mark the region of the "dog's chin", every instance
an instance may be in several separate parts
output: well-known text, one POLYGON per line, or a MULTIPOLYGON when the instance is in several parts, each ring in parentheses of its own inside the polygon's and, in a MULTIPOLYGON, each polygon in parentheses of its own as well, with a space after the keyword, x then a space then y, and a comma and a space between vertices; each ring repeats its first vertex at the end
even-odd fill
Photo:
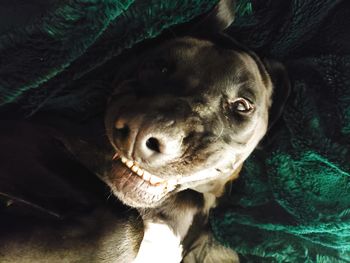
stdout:
POLYGON ((112 169, 107 180, 114 194, 124 203, 129 206, 137 208, 149 208, 156 207, 162 204, 162 202, 170 196, 171 196, 175 189, 175 185, 171 185, 170 183, 165 181, 156 183, 145 180, 143 177, 134 172, 119 160, 113 162, 112 169))

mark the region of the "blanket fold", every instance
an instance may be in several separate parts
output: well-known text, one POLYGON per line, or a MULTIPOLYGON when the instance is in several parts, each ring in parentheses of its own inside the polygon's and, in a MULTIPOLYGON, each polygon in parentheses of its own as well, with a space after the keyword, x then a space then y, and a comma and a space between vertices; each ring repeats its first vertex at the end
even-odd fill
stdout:
POLYGON ((254 5, 254 15, 240 18, 230 30, 231 34, 263 56, 280 60, 286 65, 292 84, 292 92, 275 136, 271 138, 267 148, 257 150, 246 163, 240 179, 234 186, 228 209, 218 209, 212 217, 212 226, 218 238, 238 251, 247 262, 350 262, 350 138, 349 134, 350 92, 350 35, 346 30, 350 25, 350 2, 340 1, 274 1, 254 5))
MULTIPOLYGON (((257 149, 248 160, 238 181, 234 183, 228 204, 213 211, 211 222, 216 237, 223 243, 238 251, 245 262, 350 262, 350 52, 350 2, 343 0, 273 0, 267 1, 239 0, 236 22, 226 32, 261 56, 278 60, 286 65, 292 84, 292 92, 281 120, 275 128, 274 137, 267 136, 268 146, 263 149, 257 149)), ((110 81, 119 64, 114 62, 122 52, 145 39, 155 37, 170 26, 188 21, 192 18, 209 10, 217 1, 211 0, 162 1, 158 0, 67 0, 63 1, 49 0, 52 5, 48 5, 26 24, 11 30, 5 25, 0 31, 0 106, 14 105, 29 114, 48 109, 66 113, 79 119, 88 118, 102 111, 105 100, 109 93, 110 81)), ((0 8, 15 5, 21 1, 6 2, 0 2, 0 8)), ((45 0, 34 0, 39 4, 45 0)))

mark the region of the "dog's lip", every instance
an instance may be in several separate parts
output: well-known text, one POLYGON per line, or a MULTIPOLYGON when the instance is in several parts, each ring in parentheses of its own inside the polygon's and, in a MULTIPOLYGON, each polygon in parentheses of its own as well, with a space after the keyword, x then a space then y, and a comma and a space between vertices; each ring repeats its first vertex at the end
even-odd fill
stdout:
POLYGON ((157 176, 150 173, 144 169, 143 169, 135 162, 126 158, 127 157, 121 156, 118 152, 113 156, 112 160, 115 162, 119 161, 125 165, 130 171, 133 175, 138 177, 140 179, 150 187, 157 188, 163 188, 168 192, 169 192, 175 189, 177 184, 177 180, 175 179, 171 179, 165 180, 157 176))

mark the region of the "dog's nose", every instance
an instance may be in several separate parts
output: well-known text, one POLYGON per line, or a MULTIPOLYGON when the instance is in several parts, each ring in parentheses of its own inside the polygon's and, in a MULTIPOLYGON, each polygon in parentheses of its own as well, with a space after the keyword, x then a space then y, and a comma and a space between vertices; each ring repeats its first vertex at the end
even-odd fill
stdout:
POLYGON ((160 140, 154 137, 151 137, 145 141, 147 142, 145 143, 146 147, 147 150, 156 152, 160 153, 161 151, 161 146, 163 150, 164 146, 165 145, 161 144, 160 140))
POLYGON ((126 119, 124 118, 119 118, 115 123, 115 128, 114 139, 117 146, 126 157, 134 159, 135 161, 142 162, 152 165, 161 165, 162 163, 170 161, 177 157, 181 154, 182 144, 184 136, 184 132, 178 127, 171 125, 175 122, 170 121, 166 122, 156 123, 135 118, 126 119))

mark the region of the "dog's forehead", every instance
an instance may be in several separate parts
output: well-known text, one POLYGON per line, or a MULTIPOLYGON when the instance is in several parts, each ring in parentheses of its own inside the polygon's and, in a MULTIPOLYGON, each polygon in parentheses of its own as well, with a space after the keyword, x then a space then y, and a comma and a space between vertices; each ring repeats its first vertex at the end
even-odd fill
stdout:
POLYGON ((176 64, 176 69, 178 73, 180 72, 181 77, 185 77, 189 79, 189 83, 201 87, 211 87, 214 89, 220 86, 221 90, 226 90, 230 91, 238 85, 244 84, 243 87, 259 88, 263 83, 259 69, 255 60, 246 53, 240 50, 224 48, 208 40, 199 39, 190 37, 178 38, 168 41, 153 50, 148 56, 165 59, 171 63, 176 64))
POLYGON ((213 73, 218 72, 222 72, 223 69, 230 69, 231 71, 235 71, 244 68, 245 66, 244 60, 249 60, 249 57, 244 56, 243 52, 232 49, 225 49, 214 43, 208 40, 197 39, 197 38, 186 37, 184 38, 176 38, 164 43, 157 48, 155 48, 151 55, 158 57, 163 57, 176 62, 178 67, 186 67, 190 66, 200 70, 200 72, 205 72, 210 69, 213 73))

